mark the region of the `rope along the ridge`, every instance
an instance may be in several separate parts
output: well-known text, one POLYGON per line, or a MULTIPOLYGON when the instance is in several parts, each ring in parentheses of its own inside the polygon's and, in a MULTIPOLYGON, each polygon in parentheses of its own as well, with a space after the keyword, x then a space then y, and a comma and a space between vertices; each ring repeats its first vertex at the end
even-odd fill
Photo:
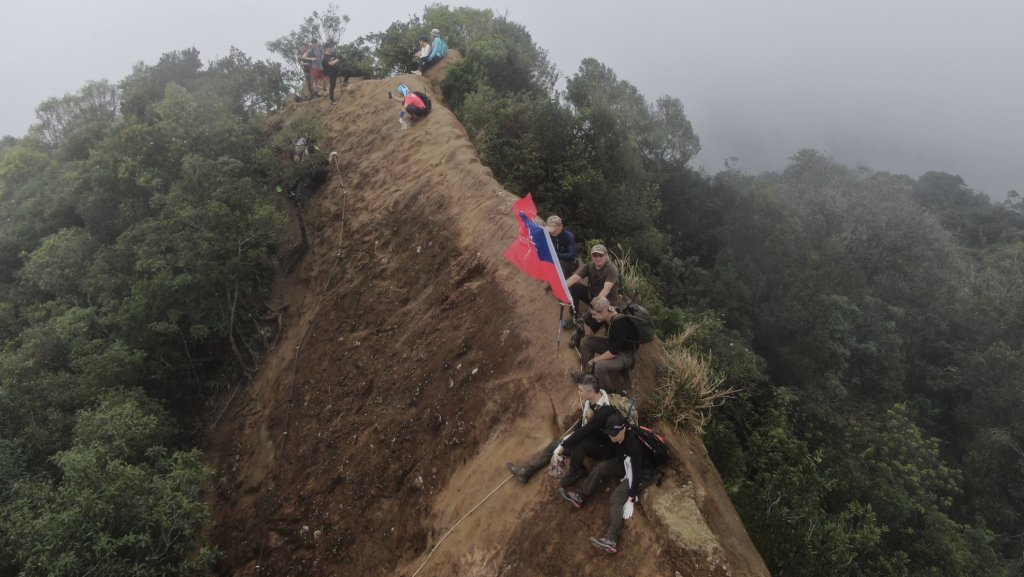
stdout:
POLYGON ((426 559, 421 564, 417 570, 413 573, 411 577, 416 577, 430 559, 434 553, 445 539, 467 518, 473 513, 486 501, 501 487, 514 477, 510 474, 489 493, 475 506, 468 512, 443 535, 428 554, 426 559))

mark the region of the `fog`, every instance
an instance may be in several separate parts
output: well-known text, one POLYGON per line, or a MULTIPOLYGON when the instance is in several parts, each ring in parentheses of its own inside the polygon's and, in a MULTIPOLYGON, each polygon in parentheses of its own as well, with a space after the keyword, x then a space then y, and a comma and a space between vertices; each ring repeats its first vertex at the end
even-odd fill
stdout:
MULTIPOLYGON (((1024 3, 1001 0, 975 2, 934 0, 858 1, 821 0, 652 2, 508 1, 471 3, 523 23, 564 74, 572 75, 584 57, 596 57, 652 100, 667 93, 680 99, 704 146, 695 163, 713 174, 732 156, 746 173, 781 169, 799 148, 816 148, 845 163, 919 176, 930 169, 962 175, 969 186, 1000 201, 1010 189, 1024 192, 1024 171, 1020 157, 1024 149, 1024 3)), ((163 52, 196 46, 205 60, 225 55, 232 44, 256 58, 268 58, 264 43, 297 27, 303 17, 322 5, 240 0, 167 2, 104 0, 83 3, 63 0, 7 4, 0 26, 0 69, 6 90, 0 91, 0 134, 23 135, 34 120, 34 107, 47 98, 78 90, 87 80, 121 80, 138 60, 153 64, 163 52)), ((424 2, 399 1, 340 3, 352 20, 344 41, 384 29, 391 22, 421 12, 424 2)))

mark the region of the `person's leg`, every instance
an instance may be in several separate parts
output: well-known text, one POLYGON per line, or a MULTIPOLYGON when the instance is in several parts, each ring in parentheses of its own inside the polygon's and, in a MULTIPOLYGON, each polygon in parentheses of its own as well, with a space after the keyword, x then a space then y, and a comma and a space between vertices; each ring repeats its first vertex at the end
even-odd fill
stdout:
POLYGON ((580 313, 580 309, 581 303, 589 304, 591 300, 589 296, 588 287, 577 283, 570 287, 570 294, 572 298, 574 307, 578 316, 580 313))
POLYGON ((329 75, 329 96, 330 102, 334 103, 335 99, 334 94, 336 86, 337 76, 332 74, 333 75, 329 75))
POLYGON ((609 525, 605 536, 612 541, 617 543, 622 530, 623 520, 623 508, 628 498, 629 488, 629 484, 627 480, 622 480, 613 491, 610 499, 609 512, 609 525))
POLYGON ((593 494, 602 481, 608 478, 617 478, 624 475, 624 469, 622 460, 617 458, 613 458, 597 463, 593 468, 581 485, 578 493, 582 499, 585 499, 593 494))
MULTIPOLYGON (((613 492, 610 501, 610 506, 609 525, 606 533, 606 537, 617 544, 621 534, 623 523, 623 507, 628 499, 629 487, 628 481, 622 480, 613 492)), ((654 469, 645 468, 641 470, 641 477, 639 481, 638 494, 642 494, 645 488, 649 486, 655 477, 655 473, 654 469)))
POLYGON ((591 437, 587 439, 582 443, 586 456, 596 461, 603 461, 612 458, 616 455, 614 444, 602 434, 603 439, 599 438, 591 437))
POLYGON ((561 486, 567 487, 572 485, 587 474, 584 461, 586 456, 585 441, 574 445, 569 449, 570 461, 570 469, 567 475, 561 479, 561 486))
POLYGON ((608 392, 613 392, 610 386, 611 382, 611 374, 615 373, 619 373, 626 369, 632 368, 633 364, 633 353, 627 353, 623 352, 612 359, 599 361, 594 364, 594 375, 600 386, 608 392))
POLYGON ((581 359, 584 364, 588 363, 596 354, 602 353, 608 350, 609 344, 607 337, 590 335, 585 337, 581 340, 580 347, 581 359))
POLYGON ((534 454, 529 460, 520 464, 507 463, 507 466, 511 473, 520 481, 525 483, 538 471, 547 466, 550 462, 554 451, 560 443, 561 439, 559 438, 554 440, 543 449, 534 454))

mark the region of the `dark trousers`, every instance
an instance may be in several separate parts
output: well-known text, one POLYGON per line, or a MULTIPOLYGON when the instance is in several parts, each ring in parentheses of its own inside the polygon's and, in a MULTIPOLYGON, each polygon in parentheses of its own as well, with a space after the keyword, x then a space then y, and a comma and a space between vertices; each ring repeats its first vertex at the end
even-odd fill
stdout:
POLYGON ((570 460, 570 471, 562 481, 562 486, 567 486, 584 477, 587 473, 584 462, 585 458, 589 457, 594 460, 600 462, 610 459, 615 456, 615 450, 613 445, 607 437, 602 434, 603 439, 596 436, 588 436, 580 442, 569 448, 570 460))
POLYGON ((438 62, 441 58, 419 58, 419 68, 420 72, 424 72, 438 62))
POLYGON ((339 74, 329 75, 329 97, 331 102, 335 101, 334 94, 337 80, 340 75, 343 79, 343 85, 347 85, 348 81, 352 74, 350 70, 341 70, 339 74))
MULTIPOLYGON (((613 358, 595 362, 593 373, 601 388, 609 392, 613 392, 610 381, 610 375, 615 372, 620 372, 630 369, 634 366, 635 358, 635 352, 622 351, 613 358)), ((580 352, 583 363, 588 363, 595 355, 609 351, 609 339, 604 336, 595 336, 591 335, 583 338, 580 344, 580 352)))
MULTIPOLYGON (((601 483, 607 479, 620 479, 625 475, 625 471, 622 460, 615 458, 599 463, 587 477, 581 486, 579 492, 581 498, 585 501, 593 494, 601 483)), ((617 543, 621 533, 623 522, 623 507, 629 497, 629 484, 627 480, 620 480, 611 496, 609 514, 609 525, 605 536, 617 543)), ((638 495, 653 482, 655 475, 655 469, 645 468, 641 470, 638 488, 638 495)))

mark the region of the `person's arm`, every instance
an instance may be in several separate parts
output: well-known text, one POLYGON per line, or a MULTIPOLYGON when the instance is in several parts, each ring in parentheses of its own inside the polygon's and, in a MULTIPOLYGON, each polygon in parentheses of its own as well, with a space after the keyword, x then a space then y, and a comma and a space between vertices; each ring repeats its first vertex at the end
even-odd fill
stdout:
POLYGON ((583 441, 588 435, 595 434, 602 434, 607 420, 610 415, 615 409, 609 405, 602 405, 595 410, 593 416, 583 425, 560 443, 564 447, 571 447, 578 443, 583 441))
POLYGON ((632 474, 630 476, 629 499, 634 502, 636 501, 639 493, 639 485, 643 462, 643 450, 638 440, 630 444, 629 457, 632 474))
POLYGON ((570 287, 577 283, 581 280, 581 278, 578 274, 574 274, 567 279, 566 278, 566 283, 567 287, 570 287))
POLYGON ((614 287, 615 283, 606 281, 603 286, 602 290, 598 295, 598 297, 607 298, 607 296, 614 287))
POLYGON ((566 231, 562 233, 566 236, 565 249, 566 249, 564 253, 559 255, 559 258, 566 260, 573 261, 577 260, 578 252, 575 236, 571 233, 566 231))
POLYGON ((609 346, 608 350, 593 357, 594 362, 613 359, 621 352, 626 336, 620 323, 625 322, 629 320, 621 317, 618 319, 613 318, 608 327, 608 332, 609 346))

